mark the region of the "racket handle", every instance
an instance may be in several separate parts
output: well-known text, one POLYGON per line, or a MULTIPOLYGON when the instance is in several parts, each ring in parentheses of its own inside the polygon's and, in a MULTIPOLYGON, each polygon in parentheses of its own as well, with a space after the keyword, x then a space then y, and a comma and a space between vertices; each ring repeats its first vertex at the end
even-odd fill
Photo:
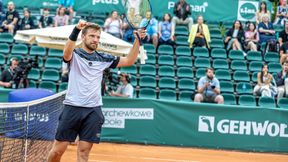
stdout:
POLYGON ((142 40, 139 35, 137 31, 136 34, 136 35, 139 41, 140 46, 144 45, 143 44, 142 40))

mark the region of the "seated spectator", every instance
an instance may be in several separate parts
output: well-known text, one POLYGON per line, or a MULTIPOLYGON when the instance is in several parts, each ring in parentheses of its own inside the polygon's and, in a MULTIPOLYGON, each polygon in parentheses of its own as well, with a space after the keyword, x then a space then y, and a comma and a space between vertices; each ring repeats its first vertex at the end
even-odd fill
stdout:
POLYGON ((49 9, 47 8, 46 7, 43 11, 43 15, 40 17, 39 22, 39 28, 53 27, 53 19, 50 15, 49 17, 49 9))
POLYGON ((56 16, 55 15, 54 24, 55 27, 68 25, 69 18, 66 14, 65 16, 65 9, 64 7, 60 7, 56 16))
POLYGON ((211 68, 207 68, 206 71, 206 76, 200 78, 200 79, 198 83, 198 89, 197 87, 198 93, 195 95, 194 102, 206 102, 222 104, 224 103, 224 99, 222 95, 220 95, 220 85, 219 81, 214 75, 214 70, 211 68))
POLYGON ((282 96, 288 97, 288 61, 287 61, 282 64, 282 71, 278 72, 276 76, 276 82, 278 90, 277 100, 279 104, 279 100, 284 97, 282 96))
POLYGON ((253 51, 257 51, 259 38, 259 34, 256 29, 256 27, 254 23, 249 23, 248 28, 248 29, 245 33, 245 39, 246 49, 249 50, 253 51))
POLYGON ((15 10, 15 6, 13 2, 9 1, 11 2, 8 2, 8 11, 6 13, 5 19, 2 24, 2 29, 0 29, 0 33, 1 31, 1 30, 5 32, 5 31, 9 31, 8 32, 13 34, 14 32, 17 28, 18 21, 19 19, 19 15, 18 11, 15 10))
POLYGON ((269 10, 267 10, 267 3, 264 1, 263 0, 260 4, 260 6, 259 10, 256 14, 256 22, 257 26, 261 21, 262 23, 262 17, 265 13, 266 14, 269 16, 270 19, 271 15, 269 10))
POLYGON ((277 11, 275 21, 275 25, 282 25, 284 24, 284 20, 288 17, 287 12, 288 14, 288 9, 287 0, 283 0, 282 3, 282 4, 277 7, 277 11))
POLYGON ((31 17, 31 12, 27 9, 25 10, 24 11, 24 17, 20 20, 19 25, 19 30, 26 30, 33 29, 35 27, 33 19, 31 17))
POLYGON ((288 42, 284 43, 280 48, 280 63, 282 64, 288 60, 288 42))
MULTIPOLYGON (((2 73, 0 80, 0 86, 7 88, 12 88, 13 81, 14 77, 14 71, 17 66, 18 66, 18 62, 19 63, 17 58, 12 58, 10 61, 10 65, 8 69, 5 69, 2 73)), ((13 88, 17 88, 15 87, 17 86, 13 87, 13 88)))
POLYGON ((259 34, 260 40, 259 38, 259 43, 264 43, 262 42, 266 43, 270 40, 274 40, 276 39, 275 36, 275 31, 273 27, 273 24, 270 22, 269 17, 267 14, 264 14, 262 17, 262 21, 263 22, 259 23, 258 28, 259 34))
POLYGON ((263 97, 274 97, 277 93, 277 89, 275 81, 272 75, 268 71, 268 66, 269 65, 265 64, 262 66, 261 73, 260 71, 257 75, 257 84, 254 88, 254 95, 259 95, 263 97))
POLYGON ((172 36, 174 36, 175 32, 176 23, 177 24, 181 24, 188 25, 189 29, 190 32, 193 22, 193 18, 188 16, 191 15, 191 9, 190 4, 189 4, 184 0, 180 0, 175 4, 174 8, 174 12, 173 10, 175 16, 173 16, 172 21, 172 36))
POLYGON ((121 76, 120 80, 122 83, 122 85, 118 86, 117 90, 116 91, 116 92, 112 91, 108 94, 111 96, 122 97, 129 98, 133 98, 134 89, 132 85, 130 83, 130 78, 129 74, 123 73, 121 73, 120 76, 121 76))
POLYGON ((192 26, 188 40, 191 49, 194 46, 199 47, 203 47, 210 48, 210 46, 209 44, 211 40, 210 39, 210 34, 209 29, 207 25, 203 23, 203 17, 201 14, 197 19, 197 24, 193 25, 192 26))
POLYGON ((0 23, 1 25, 4 20, 5 16, 5 14, 3 4, 3 2, 4 1, 0 0, 0 23))
POLYGON ((63 7, 67 9, 64 11, 68 11, 69 15, 69 20, 72 20, 74 15, 74 12, 73 7, 75 3, 74 0, 58 0, 59 7, 58 7, 56 11, 58 14, 58 10, 63 7))
POLYGON ((286 41, 287 43, 288 37, 288 21, 285 21, 284 24, 284 28, 279 34, 278 43, 279 41, 280 48, 286 41))
POLYGON ((162 44, 166 44, 173 45, 175 44, 173 35, 171 34, 172 28, 171 19, 171 15, 168 13, 167 13, 163 16, 163 20, 159 23, 159 32, 158 30, 159 38, 159 45, 162 44))
POLYGON ((118 15, 118 12, 114 10, 114 11, 111 12, 111 14, 106 20, 104 24, 105 32, 106 32, 112 35, 121 39, 123 37, 122 28, 122 21, 118 15))
POLYGON ((230 50, 232 48, 234 50, 240 50, 244 49, 242 47, 244 44, 244 31, 242 25, 242 23, 238 20, 237 19, 234 23, 232 28, 228 30, 227 34, 226 35, 225 42, 227 50, 230 50))
POLYGON ((158 21, 153 17, 152 16, 152 15, 151 11, 147 11, 145 16, 147 16, 143 19, 142 20, 140 24, 140 26, 142 26, 141 24, 145 24, 150 18, 150 21, 147 27, 146 28, 146 36, 144 40, 142 41, 147 43, 152 42, 155 47, 157 47, 158 41, 158 21))

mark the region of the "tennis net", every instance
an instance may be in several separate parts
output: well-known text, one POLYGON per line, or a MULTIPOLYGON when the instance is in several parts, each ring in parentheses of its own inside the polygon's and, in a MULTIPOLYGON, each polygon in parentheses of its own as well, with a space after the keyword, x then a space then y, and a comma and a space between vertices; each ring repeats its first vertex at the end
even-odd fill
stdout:
POLYGON ((41 162, 46 160, 48 153, 52 146, 58 122, 57 123, 59 115, 63 108, 62 103, 64 99, 65 95, 65 91, 39 100, 22 103, 0 103, 0 162, 41 162))

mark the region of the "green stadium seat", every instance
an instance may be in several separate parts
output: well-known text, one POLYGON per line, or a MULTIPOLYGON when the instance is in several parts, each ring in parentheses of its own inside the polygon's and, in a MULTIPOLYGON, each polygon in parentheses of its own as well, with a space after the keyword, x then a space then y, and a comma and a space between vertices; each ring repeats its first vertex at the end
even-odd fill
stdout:
POLYGON ((165 55, 161 55, 163 56, 159 56, 158 60, 158 64, 161 66, 162 65, 168 65, 173 66, 174 64, 174 60, 173 56, 165 55))
POLYGON ((94 23, 95 23, 101 26, 103 26, 105 22, 104 20, 97 18, 94 19, 90 21, 94 23))
POLYGON ((224 100, 224 104, 227 105, 236 105, 237 103, 236 102, 236 98, 234 94, 228 94, 224 93, 226 94, 220 94, 223 96, 224 100))
POLYGON ((176 84, 175 79, 166 77, 162 77, 164 78, 160 78, 159 81, 159 88, 162 89, 171 89, 175 90, 176 86, 176 84))
POLYGON ((222 80, 227 80, 231 81, 231 75, 229 71, 230 70, 221 69, 219 69, 215 71, 215 75, 217 79, 222 80))
POLYGON ((204 76, 206 76, 206 68, 198 68, 196 71, 196 78, 198 79, 204 76))
POLYGON ((42 80, 45 81, 52 81, 56 82, 60 80, 59 71, 58 71, 54 69, 45 69, 42 75, 42 80))
POLYGON ((251 61, 249 65, 249 71, 254 72, 260 72, 264 63, 261 61, 251 61))
POLYGON ((31 79, 34 80, 39 80, 40 78, 40 70, 36 68, 33 68, 29 71, 28 78, 30 81, 31 79))
POLYGON ((222 39, 222 34, 220 30, 218 29, 214 29, 216 28, 208 30, 210 31, 210 35, 212 39, 214 38, 218 39, 222 39))
POLYGON ((229 66, 227 60, 221 59, 217 59, 213 60, 213 68, 216 69, 229 69, 229 66))
POLYGON ((239 105, 244 106, 251 106, 256 107, 256 100, 254 96, 250 95, 242 95, 240 96, 239 97, 239 105))
POLYGON ((155 65, 156 63, 156 61, 155 54, 151 54, 147 53, 147 58, 149 58, 145 60, 145 61, 146 64, 150 64, 155 65))
POLYGON ((174 68, 170 66, 160 66, 158 72, 159 77, 174 77, 175 75, 174 68))
POLYGON ((36 56, 37 55, 42 57, 46 56, 46 49, 44 47, 36 46, 32 46, 30 50, 30 56, 36 56))
POLYGON ((193 56, 198 57, 209 57, 209 52, 207 48, 199 47, 195 47, 193 51, 193 56))
MULTIPOLYGON (((2 54, 0 54, 0 65, 5 65, 6 63, 6 59, 4 55, 2 54)), ((0 69, 0 71, 1 71, 1 70, 0 69)))
POLYGON ((59 86, 59 90, 57 91, 61 92, 65 90, 67 90, 68 86, 68 83, 66 82, 61 82, 59 86))
POLYGON ((179 45, 184 46, 188 46, 189 45, 188 40, 188 36, 176 36, 175 44, 176 42, 177 46, 181 46, 179 45))
POLYGON ((193 64, 192 66, 192 62, 193 62, 191 57, 181 56, 179 57, 177 57, 176 64, 178 67, 191 67, 192 69, 193 64))
POLYGON ((12 34, 10 33, 0 33, 0 42, 9 43, 10 44, 14 42, 14 39, 12 34))
POLYGON ((236 91, 239 95, 246 94, 253 94, 253 88, 251 84, 247 82, 239 82, 241 83, 237 83, 236 87, 236 91))
POLYGON ((288 98, 282 98, 280 99, 278 104, 280 108, 288 109, 288 98))
POLYGON ((45 68, 49 68, 60 69, 62 68, 62 59, 58 58, 47 58, 45 65, 45 68))
POLYGON ((29 86, 27 87, 33 88, 37 88, 37 84, 35 80, 29 80, 29 86))
POLYGON ((192 97, 192 96, 194 93, 194 91, 180 91, 179 98, 180 101, 191 102, 193 102, 192 97))
POLYGON ((143 45, 145 50, 146 50, 147 53, 151 53, 155 54, 156 52, 155 46, 151 44, 145 44, 143 45))
POLYGON ((149 88, 141 88, 139 94, 139 98, 142 98, 155 99, 157 98, 155 89, 149 88))
POLYGON ((221 80, 220 85, 221 92, 226 93, 234 93, 234 89, 233 84, 231 81, 222 81, 221 80))
POLYGON ((231 69, 234 70, 242 70, 246 71, 247 69, 247 65, 246 61, 242 60, 233 60, 231 63, 231 69))
POLYGON ((233 77, 235 81, 239 82, 240 81, 249 82, 250 81, 250 77, 248 72, 246 71, 235 71, 233 77))
POLYGON ((177 25, 175 28, 175 35, 181 35, 188 36, 188 32, 189 34, 188 29, 186 26, 179 25, 181 26, 177 25))
POLYGON ((140 68, 140 72, 138 72, 142 75, 150 75, 155 76, 156 74, 156 72, 155 65, 141 65, 140 68))
POLYGON ((48 53, 48 57, 61 57, 62 59, 63 55, 63 51, 61 50, 53 49, 49 49, 48 53))
POLYGON ((41 83, 40 81, 39 88, 47 89, 51 90, 56 93, 57 91, 57 87, 55 82, 51 81, 42 81, 41 83))
POLYGON ((122 72, 129 74, 136 75, 137 73, 137 67, 134 63, 134 65, 126 67, 123 67, 119 70, 122 72))
POLYGON ((213 48, 211 51, 211 57, 214 58, 219 58, 226 59, 227 57, 227 53, 225 49, 219 48, 213 48))
POLYGON ((164 89, 162 90, 160 90, 159 97, 159 99, 169 100, 172 101, 176 101, 177 97, 176 99, 176 94, 174 90, 164 89))
POLYGON ((280 63, 270 63, 268 64, 269 72, 272 73, 277 73, 281 71, 282 69, 282 67, 280 63))
POLYGON ((3 53, 8 54, 10 52, 10 48, 8 43, 0 43, 0 53, 3 53))
POLYGON ((279 54, 275 52, 267 52, 264 57, 264 60, 267 62, 279 62, 279 54))
POLYGON ((195 91, 195 85, 193 81, 193 80, 185 78, 183 78, 179 80, 178 88, 182 91, 182 90, 195 91))
POLYGON ((258 103, 260 107, 271 108, 276 108, 275 99, 271 97, 261 97, 260 96, 259 101, 258 103))
POLYGON ((11 53, 13 55, 27 55, 28 53, 28 49, 27 45, 23 44, 14 44, 12 48, 11 53))
POLYGON ((169 55, 173 55, 174 53, 173 47, 170 45, 160 45, 158 48, 158 54, 161 55, 165 55, 163 54, 169 55))
POLYGON ((136 87, 137 85, 137 77, 134 75, 130 75, 130 82, 133 87, 136 87))
POLYGON ((224 48, 224 44, 223 40, 217 39, 211 39, 210 47, 213 48, 224 48))
POLYGON ((178 46, 177 45, 176 50, 175 52, 177 56, 191 56, 191 49, 189 47, 185 46, 178 46))
POLYGON ((244 56, 243 52, 239 50, 230 50, 228 57, 233 60, 244 60, 245 59, 244 56))
POLYGON ((195 67, 198 68, 204 68, 211 67, 209 58, 196 58, 195 61, 195 67))
POLYGON ((257 78, 258 72, 253 72, 252 75, 252 80, 254 83, 257 82, 257 78))
POLYGON ((147 88, 156 88, 156 81, 155 76, 143 76, 140 78, 139 85, 141 88, 142 90, 143 86, 145 88, 149 87, 147 88))
POLYGON ((260 51, 248 51, 247 56, 248 57, 246 57, 248 61, 262 61, 263 60, 262 55, 260 51))
POLYGON ((192 69, 193 68, 183 67, 179 67, 181 68, 177 68, 177 77, 180 78, 188 78, 192 79, 194 77, 194 73, 192 69))

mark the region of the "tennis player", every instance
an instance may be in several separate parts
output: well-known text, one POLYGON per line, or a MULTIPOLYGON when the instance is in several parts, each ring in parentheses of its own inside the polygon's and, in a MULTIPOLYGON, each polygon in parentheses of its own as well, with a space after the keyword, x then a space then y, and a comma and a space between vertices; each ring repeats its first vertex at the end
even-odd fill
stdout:
POLYGON ((63 112, 59 115, 59 122, 53 147, 48 156, 48 162, 60 162, 62 156, 70 142, 74 142, 78 134, 79 140, 77 152, 77 162, 88 162, 89 153, 94 143, 99 143, 100 139, 101 129, 104 119, 101 108, 102 104, 101 91, 101 82, 104 69, 109 68, 113 68, 133 65, 137 58, 139 51, 140 43, 135 34, 137 31, 142 40, 145 36, 146 30, 140 30, 134 31, 135 39, 133 46, 126 57, 119 57, 96 51, 100 39, 101 29, 100 25, 93 24, 80 20, 69 37, 64 49, 63 61, 70 64, 70 69, 67 94, 63 102, 64 106, 63 112), (81 38, 83 43, 82 48, 75 48, 75 44, 78 36, 81 30, 82 30, 81 38))

